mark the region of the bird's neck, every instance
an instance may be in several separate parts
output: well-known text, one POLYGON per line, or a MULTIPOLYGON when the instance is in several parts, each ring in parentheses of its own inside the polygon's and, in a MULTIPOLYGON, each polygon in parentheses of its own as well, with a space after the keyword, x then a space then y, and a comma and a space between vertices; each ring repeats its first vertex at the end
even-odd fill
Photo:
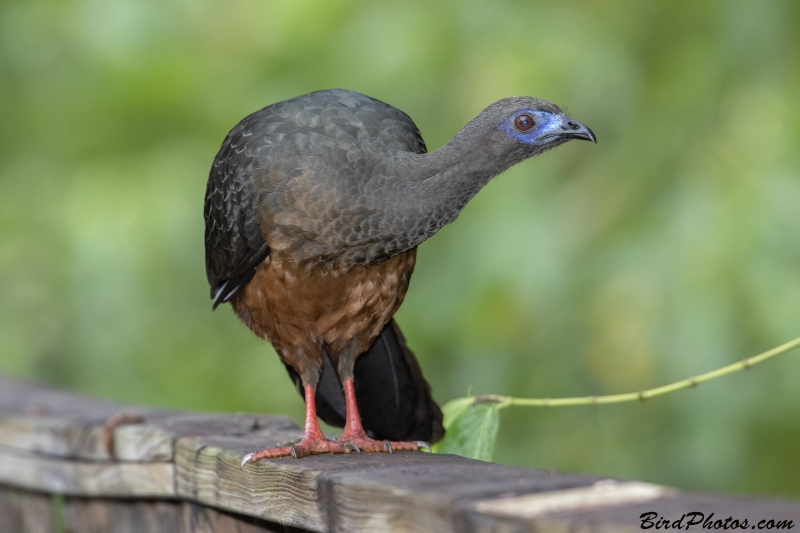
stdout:
POLYGON ((479 142, 486 138, 473 133, 468 124, 461 132, 439 149, 427 154, 411 154, 400 162, 404 185, 402 200, 395 205, 399 216, 393 217, 396 222, 395 233, 401 234, 409 247, 416 246, 433 235, 445 225, 453 221, 469 201, 495 176, 510 167, 512 163, 506 165, 499 163, 507 158, 493 152, 491 148, 495 143, 479 142))

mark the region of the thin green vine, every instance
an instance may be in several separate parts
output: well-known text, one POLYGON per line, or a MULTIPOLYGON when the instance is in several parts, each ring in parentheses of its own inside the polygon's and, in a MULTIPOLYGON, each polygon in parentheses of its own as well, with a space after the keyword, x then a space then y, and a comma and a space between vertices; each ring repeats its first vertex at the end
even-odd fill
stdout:
POLYGON ((762 353, 742 360, 738 362, 698 376, 692 377, 670 384, 637 392, 611 395, 563 398, 517 398, 492 394, 473 396, 473 405, 481 403, 495 403, 497 409, 513 406, 550 407, 609 404, 636 401, 644 401, 651 398, 668 394, 683 389, 690 388, 723 376, 749 368, 776 356, 790 351, 800 346, 800 336, 784 344, 762 353))

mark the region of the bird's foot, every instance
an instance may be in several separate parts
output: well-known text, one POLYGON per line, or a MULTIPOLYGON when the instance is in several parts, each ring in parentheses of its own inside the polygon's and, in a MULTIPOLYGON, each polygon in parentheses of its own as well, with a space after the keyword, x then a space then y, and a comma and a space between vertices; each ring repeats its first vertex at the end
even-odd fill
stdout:
POLYGON ((326 453, 347 454, 355 452, 360 454, 360 450, 355 445, 345 442, 335 442, 328 440, 323 437, 317 437, 311 438, 305 437, 296 444, 289 446, 276 447, 245 455, 241 463, 241 468, 247 463, 254 463, 266 458, 274 458, 290 456, 298 458, 310 455, 326 453))
POLYGON ((430 453, 431 447, 424 441, 399 441, 377 440, 372 439, 364 435, 349 435, 343 434, 340 440, 340 442, 356 446, 360 450, 366 452, 385 452, 392 453, 395 451, 416 451, 426 449, 430 453))

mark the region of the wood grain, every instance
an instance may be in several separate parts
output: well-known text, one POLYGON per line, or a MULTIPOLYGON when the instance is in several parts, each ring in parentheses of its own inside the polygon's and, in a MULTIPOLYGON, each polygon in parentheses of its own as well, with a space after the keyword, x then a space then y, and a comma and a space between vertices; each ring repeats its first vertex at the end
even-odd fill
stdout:
POLYGON ((181 504, 177 502, 144 500, 136 501, 128 501, 100 499, 72 498, 66 500, 63 505, 63 523, 67 531, 85 533, 137 533, 141 532, 156 533, 185 533, 181 504))
POLYGON ((245 435, 298 428, 288 417, 251 414, 193 413, 150 409, 96 400, 19 382, 0 376, 0 446, 25 450, 50 456, 97 461, 113 461, 140 462, 171 461, 175 439, 187 436, 220 435, 245 435), (137 414, 145 423, 120 425, 113 430, 113 457, 108 453, 104 441, 104 431, 107 420, 125 413, 137 414))
POLYGON ((655 512, 672 519, 697 510, 723 518, 792 520, 800 525, 800 506, 795 502, 685 494, 662 487, 632 483, 610 483, 601 477, 533 470, 442 455, 413 452, 310 456, 301 459, 281 458, 238 467, 244 454, 301 438, 301 429, 287 417, 247 414, 193 413, 151 409, 100 401, 0 377, 0 532, 63 533, 53 527, 57 516, 68 532, 206 533, 319 532, 383 532, 410 531, 487 533, 491 532, 580 531, 624 532, 640 530, 642 512, 655 512), (105 447, 108 420, 143 421, 112 427, 112 455, 105 447))
POLYGON ((355 462, 351 456, 321 455, 296 460, 289 458, 266 460, 239 468, 241 458, 252 450, 277 444, 273 441, 232 439, 211 437, 179 440, 176 449, 176 489, 178 496, 240 513, 313 530, 326 531, 401 531, 405 530, 452 531, 461 509, 477 499, 589 485, 599 479, 587 476, 568 475, 504 466, 457 457, 411 452, 360 454, 355 462))
POLYGON ((141 499, 77 498, 73 497, 55 498, 49 494, 5 487, 0 487, 0 533, 223 533, 303 533, 299 529, 250 517, 243 517, 190 502, 141 499))
POLYGON ((94 496, 157 497, 174 497, 174 464, 165 462, 152 463, 94 462, 75 460, 64 460, 6 447, 0 447, 0 484, 58 494, 94 496))
POLYGON ((51 495, 0 487, 0 532, 7 533, 54 533, 51 500, 51 495))
POLYGON ((248 517, 238 516, 212 508, 192 503, 184 503, 182 507, 183 511, 183 531, 194 533, 299 533, 305 530, 248 517))
MULTIPOLYGON (((557 533, 584 532, 631 533, 642 531, 641 515, 645 513, 654 513, 669 520, 670 524, 693 512, 702 512, 705 518, 711 517, 712 527, 693 526, 690 531, 706 531, 714 528, 712 523, 718 520, 724 521, 729 517, 741 521, 748 520, 748 526, 730 531, 757 530, 755 526, 762 520, 788 520, 793 522, 793 531, 800 525, 800 506, 797 502, 728 496, 724 497, 699 494, 673 494, 673 496, 645 502, 590 508, 580 511, 512 515, 503 513, 483 513, 474 509, 469 516, 469 532, 474 533, 495 533, 499 531, 518 532, 535 532, 544 531, 557 533)), ((685 531, 688 518, 684 518, 682 531, 685 531)), ((654 526, 649 530, 656 531, 654 526)), ((667 529, 662 526, 659 530, 667 529)))

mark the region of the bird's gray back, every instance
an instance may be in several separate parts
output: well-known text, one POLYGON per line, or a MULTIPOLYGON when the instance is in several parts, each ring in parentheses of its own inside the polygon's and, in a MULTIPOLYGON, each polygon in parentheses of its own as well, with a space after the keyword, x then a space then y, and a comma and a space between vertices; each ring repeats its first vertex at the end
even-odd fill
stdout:
POLYGON ((266 238, 271 246, 295 254, 298 260, 335 256, 346 251, 349 243, 361 242, 378 229, 364 226, 370 223, 368 195, 375 192, 375 182, 391 178, 381 173, 382 160, 394 152, 424 153, 426 149, 417 127, 407 115, 394 107, 361 94, 344 90, 329 90, 312 93, 271 105, 248 116, 233 128, 224 141, 210 172, 205 201, 205 234, 207 274, 214 294, 225 280, 241 271, 254 268, 253 262, 263 255, 266 238))

